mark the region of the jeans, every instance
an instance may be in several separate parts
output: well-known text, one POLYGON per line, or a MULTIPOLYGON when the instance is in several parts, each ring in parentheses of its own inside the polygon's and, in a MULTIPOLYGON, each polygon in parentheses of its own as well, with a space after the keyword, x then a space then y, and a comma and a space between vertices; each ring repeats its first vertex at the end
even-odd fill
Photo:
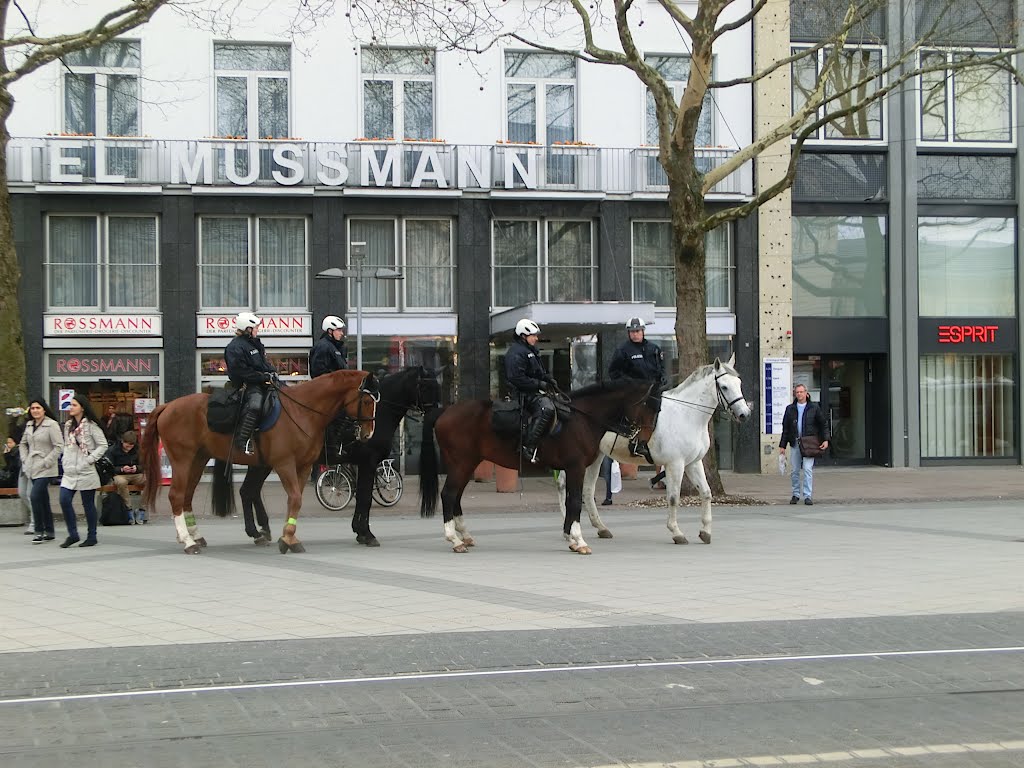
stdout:
POLYGON ((606 488, 606 492, 605 499, 608 500, 612 499, 611 481, 612 467, 612 461, 611 457, 605 456, 602 463, 599 476, 605 478, 606 488))
POLYGON ((54 535, 54 520, 50 503, 49 488, 51 478, 45 477, 35 479, 31 481, 30 499, 33 512, 34 528, 36 534, 54 535))
MULTIPOLYGON (((76 517, 72 503, 76 490, 60 487, 59 499, 69 537, 77 539, 78 535, 76 517)), ((97 511, 95 505, 95 490, 81 490, 81 495, 87 523, 88 531, 87 538, 95 541, 97 533, 97 511)))
POLYGON ((792 496, 799 498, 803 496, 806 500, 812 498, 814 458, 804 457, 797 446, 791 446, 790 452, 792 496), (801 475, 803 480, 803 495, 800 491, 801 475))
POLYGON ((32 511, 31 495, 32 481, 23 473, 19 472, 18 481, 18 491, 22 507, 27 514, 28 525, 34 530, 35 523, 32 511))

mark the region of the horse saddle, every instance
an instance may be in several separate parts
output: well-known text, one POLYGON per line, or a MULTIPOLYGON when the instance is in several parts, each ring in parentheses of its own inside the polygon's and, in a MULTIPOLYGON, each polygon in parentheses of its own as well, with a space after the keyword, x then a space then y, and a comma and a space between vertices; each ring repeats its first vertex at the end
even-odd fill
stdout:
MULTIPOLYGON (((242 403, 242 388, 230 389, 223 387, 215 390, 209 397, 207 411, 207 424, 209 429, 214 432, 224 434, 233 434, 239 419, 242 403)), ((260 420, 257 427, 259 431, 267 431, 275 425, 281 413, 281 403, 277 390, 271 390, 267 397, 263 401, 260 420)))

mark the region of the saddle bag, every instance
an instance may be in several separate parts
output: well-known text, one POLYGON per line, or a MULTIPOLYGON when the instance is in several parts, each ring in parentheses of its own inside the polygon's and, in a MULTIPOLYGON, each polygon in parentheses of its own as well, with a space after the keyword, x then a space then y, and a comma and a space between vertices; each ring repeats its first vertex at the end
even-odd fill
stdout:
POLYGON ((518 438, 522 427, 521 409, 518 401, 512 401, 508 399, 492 402, 491 427, 495 434, 501 437, 518 438))
POLYGON ((209 397, 207 408, 207 423, 210 430, 217 433, 228 434, 233 433, 238 420, 241 403, 241 389, 231 390, 224 388, 220 388, 213 391, 209 397))

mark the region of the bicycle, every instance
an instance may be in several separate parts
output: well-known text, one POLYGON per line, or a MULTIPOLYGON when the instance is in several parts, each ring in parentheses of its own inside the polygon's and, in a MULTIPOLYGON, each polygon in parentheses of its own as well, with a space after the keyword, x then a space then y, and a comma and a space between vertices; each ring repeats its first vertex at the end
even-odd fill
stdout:
MULTIPOLYGON (((328 467, 316 480, 315 491, 318 500, 324 508, 333 511, 340 511, 350 503, 354 494, 355 484, 354 470, 348 464, 336 464, 328 467)), ((391 507, 398 503, 404 491, 404 482, 402 476, 394 466, 394 459, 385 459, 376 467, 372 496, 374 502, 383 507, 391 507)))

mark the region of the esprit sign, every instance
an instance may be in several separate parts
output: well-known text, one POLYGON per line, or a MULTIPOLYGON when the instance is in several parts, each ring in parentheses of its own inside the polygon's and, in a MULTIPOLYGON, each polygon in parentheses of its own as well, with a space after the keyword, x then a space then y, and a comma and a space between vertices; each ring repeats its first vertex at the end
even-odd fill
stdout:
POLYGON ((995 325, 939 325, 937 331, 937 341, 941 344, 986 343, 994 343, 999 327, 995 325))
POLYGON ((123 354, 50 354, 48 358, 49 377, 54 378, 68 376, 83 376, 109 378, 121 376, 144 377, 151 378, 160 376, 160 359, 157 353, 127 353, 123 354))
POLYGON ((44 316, 44 336, 157 336, 162 334, 162 316, 157 314, 59 314, 52 313, 44 316))
MULTIPOLYGON (((260 315, 261 321, 258 331, 259 334, 269 336, 311 336, 311 314, 286 314, 284 315, 260 315)), ((203 337, 218 336, 234 336, 234 325, 235 315, 201 314, 197 316, 197 336, 203 337)))
POLYGON ((997 354, 1012 353, 1016 350, 1017 342, 1016 319, 989 317, 967 318, 919 318, 919 347, 921 352, 927 354, 955 354, 982 353, 997 354))

